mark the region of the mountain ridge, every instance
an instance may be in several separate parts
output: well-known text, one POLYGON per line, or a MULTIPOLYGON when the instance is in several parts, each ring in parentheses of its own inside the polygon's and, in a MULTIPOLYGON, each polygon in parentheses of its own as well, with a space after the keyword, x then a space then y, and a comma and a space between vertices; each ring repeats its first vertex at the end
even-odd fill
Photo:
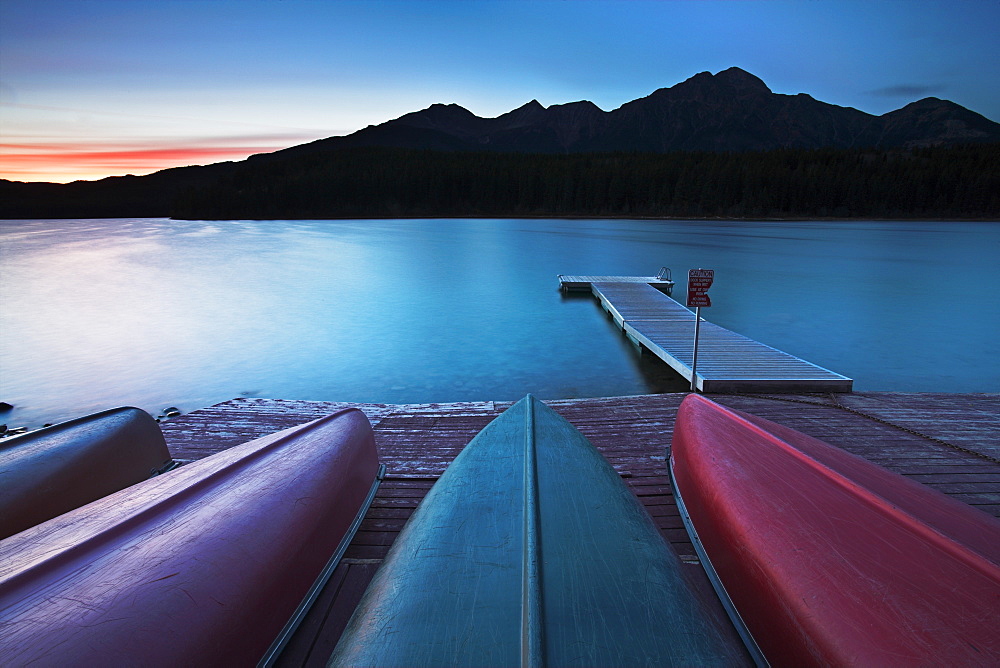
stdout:
POLYGON ((788 148, 913 148, 981 142, 1000 142, 1000 125, 953 102, 927 97, 880 116, 820 101, 805 93, 793 95, 774 93, 762 79, 735 66, 717 73, 701 72, 673 86, 660 89, 606 112, 587 100, 543 107, 536 99, 494 118, 480 117, 457 104, 437 104, 343 136, 332 137, 251 158, 284 157, 311 152, 361 147, 544 153, 715 151, 755 151, 788 148))
POLYGON ((843 215, 996 217, 1000 208, 992 191, 1000 191, 1000 125, 951 101, 927 97, 880 116, 820 101, 807 94, 776 94, 759 78, 737 67, 714 74, 703 72, 607 112, 588 100, 543 106, 536 98, 494 118, 482 118, 459 105, 438 103, 347 135, 323 139, 234 162, 170 168, 144 176, 121 176, 62 184, 0 180, 0 218, 70 218, 150 216, 215 217, 383 217, 476 215, 811 216, 843 215), (721 191, 704 184, 723 184, 721 191))

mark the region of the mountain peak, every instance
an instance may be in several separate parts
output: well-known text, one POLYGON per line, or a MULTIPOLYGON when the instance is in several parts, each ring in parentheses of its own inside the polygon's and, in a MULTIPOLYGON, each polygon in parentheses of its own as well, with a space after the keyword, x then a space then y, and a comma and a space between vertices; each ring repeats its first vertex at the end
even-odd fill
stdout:
MULTIPOLYGON (((423 110, 409 113, 389 122, 383 125, 390 127, 404 126, 426 130, 441 131, 448 134, 467 136, 474 133, 483 120, 464 107, 454 103, 448 104, 435 103, 423 110)), ((377 133, 381 125, 370 129, 377 133)))
POLYGON ((585 114, 590 115, 603 115, 606 113, 594 103, 588 100, 582 100, 580 101, 551 105, 548 109, 549 112, 562 113, 585 114))
POLYGON ((916 101, 908 103, 900 109, 922 110, 946 108, 962 108, 961 106, 953 102, 934 97, 927 97, 916 101))
POLYGON ((737 97, 767 95, 772 94, 770 88, 759 78, 737 67, 731 67, 714 75, 707 71, 701 72, 670 88, 662 88, 654 92, 653 96, 680 96, 701 99, 706 95, 714 96, 721 95, 728 97, 737 97))
POLYGON ((477 118, 472 112, 454 103, 449 104, 435 103, 422 110, 408 113, 392 122, 406 121, 415 124, 432 124, 464 121, 477 118))
POLYGON ((1000 125, 956 103, 934 97, 928 97, 908 104, 902 108, 882 115, 881 119, 884 127, 883 136, 887 143, 901 145, 905 147, 928 146, 975 142, 995 142, 1000 140, 1000 125))
POLYGON ((932 115, 957 115, 961 117, 974 117, 986 119, 978 114, 954 102, 934 97, 927 97, 907 104, 902 108, 886 113, 883 117, 897 116, 932 115))
POLYGON ((502 115, 503 116, 510 116, 514 115, 521 117, 535 116, 539 113, 544 111, 547 109, 536 99, 532 99, 532 100, 517 108, 502 115))
POLYGON ((472 112, 465 108, 455 103, 444 104, 442 103, 434 103, 424 110, 424 112, 432 111, 436 113, 442 113, 465 116, 475 116, 472 112))
POLYGON ((518 125, 529 124, 537 121, 544 116, 546 109, 535 99, 534 99, 518 108, 501 115, 496 119, 507 125, 512 124, 518 125))
POLYGON ((724 84, 743 91, 755 91, 765 93, 772 93, 771 89, 761 79, 750 73, 737 67, 731 67, 716 74, 714 78, 716 82, 724 84))

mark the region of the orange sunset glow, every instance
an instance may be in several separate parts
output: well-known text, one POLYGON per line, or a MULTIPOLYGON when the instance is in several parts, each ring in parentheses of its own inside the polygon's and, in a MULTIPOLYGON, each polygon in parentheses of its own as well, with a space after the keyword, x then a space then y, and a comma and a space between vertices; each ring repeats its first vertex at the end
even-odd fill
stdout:
POLYGON ((63 183, 78 180, 93 180, 103 178, 110 174, 123 175, 142 175, 177 166, 204 164, 233 160, 242 160, 253 154, 270 152, 282 147, 261 142, 255 145, 177 145, 176 140, 160 144, 137 142, 133 145, 114 144, 110 146, 83 142, 45 143, 0 143, 0 155, 3 167, 0 171, 0 178, 17 181, 43 181, 63 183))

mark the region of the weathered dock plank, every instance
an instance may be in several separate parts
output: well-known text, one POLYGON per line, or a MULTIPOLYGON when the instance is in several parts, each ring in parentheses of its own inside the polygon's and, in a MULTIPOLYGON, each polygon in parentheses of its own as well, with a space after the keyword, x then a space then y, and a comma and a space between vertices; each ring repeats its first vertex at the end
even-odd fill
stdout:
MULTIPOLYGON (((1000 394, 937 394, 857 393, 850 395, 803 395, 772 397, 757 395, 716 395, 715 401, 786 425, 835 445, 1000 517, 1000 458, 991 455, 1000 444, 1000 394)), ((457 404, 414 405, 354 404, 368 415, 374 427, 380 456, 390 471, 337 572, 278 663, 289 666, 324 666, 361 595, 403 525, 442 471, 473 436, 513 402, 476 402, 457 404)), ((690 565, 692 578, 701 577, 701 570, 680 520, 667 475, 667 460, 676 411, 685 394, 546 401, 581 431, 617 469, 678 555, 690 565)), ((344 403, 238 399, 182 416, 162 424, 169 447, 176 457, 199 458, 252 438, 317 418, 340 408, 344 403)))
MULTIPOLYGON (((797 393, 808 392, 850 392, 853 386, 852 379, 709 322, 703 320, 700 328, 696 386, 700 391, 716 393, 757 392, 797 393)), ((592 292, 615 322, 634 343, 656 355, 690 382, 694 363, 694 313, 666 295, 641 283, 608 281, 592 283, 592 292)))

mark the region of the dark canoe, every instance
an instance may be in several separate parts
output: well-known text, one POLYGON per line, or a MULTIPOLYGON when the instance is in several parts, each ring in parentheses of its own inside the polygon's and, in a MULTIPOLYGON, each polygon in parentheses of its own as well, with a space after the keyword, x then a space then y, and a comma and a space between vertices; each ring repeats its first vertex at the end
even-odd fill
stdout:
POLYGON ((117 408, 0 441, 0 539, 4 538, 148 478, 169 465, 171 458, 158 424, 145 412, 135 408, 117 408))
POLYGON ((791 666, 824 665, 890 666, 897 665, 1000 665, 1000 522, 985 513, 839 449, 775 423, 723 407, 694 394, 685 399, 679 411, 673 439, 671 465, 675 489, 696 545, 700 542, 703 563, 770 664, 791 666))
POLYGON ((630 665, 740 665, 748 661, 744 647, 716 600, 715 611, 692 592, 679 562, 633 494, 585 437, 545 405, 529 396, 498 417, 467 445, 425 497, 395 541, 341 637, 328 665, 379 666, 630 665))
POLYGON ((350 408, 317 421, 235 447, 138 484, 25 531, 0 542, 0 666, 183 666, 252 665, 280 649, 281 639, 304 608, 316 579, 331 570, 374 493, 379 467, 371 426, 362 412, 350 408))

